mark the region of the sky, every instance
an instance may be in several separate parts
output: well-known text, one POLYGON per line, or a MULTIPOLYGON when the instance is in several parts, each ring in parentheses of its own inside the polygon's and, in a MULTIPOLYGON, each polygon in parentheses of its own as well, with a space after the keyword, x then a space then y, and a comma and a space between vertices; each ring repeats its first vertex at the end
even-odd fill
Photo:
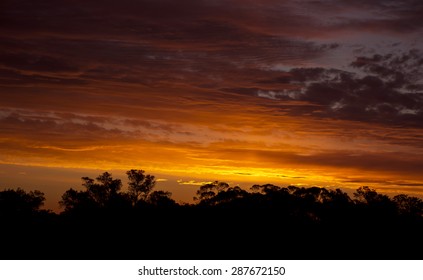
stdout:
POLYGON ((14 1, 2 0, 0 4, 0 188, 38 189, 46 193, 48 209, 57 208, 62 193, 70 187, 82 189, 80 177, 97 175, 107 170, 124 181, 126 169, 142 169, 158 178, 157 188, 171 191, 177 201, 191 202, 197 188, 203 183, 218 180, 248 188, 255 183, 271 183, 279 185, 315 186, 353 190, 361 186, 368 186, 388 194, 406 193, 418 196, 423 194, 423 3, 419 0, 316 0, 312 1, 252 0, 112 0, 14 1))

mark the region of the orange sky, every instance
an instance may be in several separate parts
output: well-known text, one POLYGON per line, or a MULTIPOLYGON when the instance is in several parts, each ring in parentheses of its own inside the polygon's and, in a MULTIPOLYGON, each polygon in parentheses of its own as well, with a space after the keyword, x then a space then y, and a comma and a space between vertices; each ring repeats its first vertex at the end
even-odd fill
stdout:
POLYGON ((108 170, 124 180, 124 170, 143 169, 161 179, 157 186, 172 191, 176 199, 191 202, 192 195, 201 182, 220 180, 248 187, 253 183, 293 184, 351 188, 367 185, 384 192, 423 194, 423 98, 422 5, 420 1, 403 0, 389 6, 385 1, 242 1, 184 1, 176 5, 174 1, 111 1, 65 1, 59 5, 53 1, 23 1, 18 5, 12 1, 4 1, 0 8, 0 74, 0 187, 39 188, 47 194, 49 208, 54 208, 65 189, 79 186, 81 176, 93 176, 108 170))

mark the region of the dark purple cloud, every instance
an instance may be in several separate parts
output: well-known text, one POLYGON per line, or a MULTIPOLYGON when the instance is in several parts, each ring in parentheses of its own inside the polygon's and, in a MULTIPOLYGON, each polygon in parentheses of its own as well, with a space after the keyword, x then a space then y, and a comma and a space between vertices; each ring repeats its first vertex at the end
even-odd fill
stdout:
MULTIPOLYGON (((415 49, 399 54, 394 54, 366 56, 357 57, 351 64, 349 71, 323 68, 295 68, 289 71, 289 75, 285 75, 278 80, 282 89, 278 91, 276 87, 274 91, 262 91, 257 95, 272 99, 285 101, 294 100, 303 101, 319 107, 319 110, 307 111, 317 117, 350 120, 399 126, 421 127, 423 123, 423 53, 415 49), (293 89, 287 89, 287 85, 298 86, 293 89)), ((290 110, 290 114, 298 114, 299 110, 290 110)))

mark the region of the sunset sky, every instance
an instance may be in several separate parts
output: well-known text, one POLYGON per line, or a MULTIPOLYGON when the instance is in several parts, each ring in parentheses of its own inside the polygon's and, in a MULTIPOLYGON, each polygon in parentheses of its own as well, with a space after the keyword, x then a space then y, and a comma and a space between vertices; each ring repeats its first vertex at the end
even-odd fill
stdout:
POLYGON ((94 176, 109 170, 115 177, 125 179, 124 170, 141 169, 159 178, 157 189, 171 190, 175 200, 190 202, 198 186, 205 182, 217 180, 248 188, 254 183, 266 183, 351 189, 366 185, 388 194, 404 193, 423 195, 423 0, 323 0, 319 1, 245 0, 110 0, 78 1, 28 0, 16 1, 2 0, 0 4, 0 189, 20 187, 45 191, 47 208, 56 208, 61 195, 68 187, 81 188, 80 176, 94 176))

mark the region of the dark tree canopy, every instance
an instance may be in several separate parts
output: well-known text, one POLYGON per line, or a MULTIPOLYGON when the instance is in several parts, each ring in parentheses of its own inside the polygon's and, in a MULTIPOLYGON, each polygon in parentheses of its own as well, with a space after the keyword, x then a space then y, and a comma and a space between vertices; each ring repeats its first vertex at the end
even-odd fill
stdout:
POLYGON ((196 193, 197 196, 193 199, 201 202, 199 203, 204 203, 209 202, 217 195, 221 192, 224 191, 229 188, 228 184, 224 182, 214 181, 214 182, 206 184, 200 187, 200 188, 196 193))
POLYGON ((172 193, 163 191, 153 191, 156 181, 154 175, 145 174, 145 170, 139 170, 133 169, 126 172, 128 179, 128 191, 122 191, 122 183, 120 179, 114 179, 110 173, 105 172, 94 179, 87 177, 82 177, 82 186, 85 187, 85 190, 78 191, 71 188, 63 194, 62 199, 59 203, 67 212, 75 210, 81 211, 86 210, 90 210, 106 208, 121 209, 128 209, 132 207, 140 207, 148 205, 163 206, 167 206, 176 205, 176 203, 171 197, 172 193))
POLYGON ((86 210, 95 208, 96 204, 95 200, 91 198, 89 192, 87 191, 78 191, 71 188, 71 189, 67 190, 62 196, 62 200, 59 203, 60 206, 64 208, 64 211, 69 211, 73 210, 78 209, 86 210))
POLYGON ((415 197, 411 197, 407 195, 403 194, 399 194, 401 195, 398 195, 393 198, 393 202, 397 205, 399 213, 407 215, 419 216, 423 216, 423 201, 419 198, 415 197))
POLYGON ((105 172, 94 179, 87 177, 83 177, 81 178, 83 182, 82 185, 86 189, 83 191, 77 191, 71 188, 62 195, 62 200, 58 203, 67 211, 78 208, 87 209, 91 209, 100 207, 104 207, 108 206, 119 197, 119 191, 121 190, 122 184, 121 179, 113 179, 112 174, 105 172))
POLYGON ((133 169, 126 172, 128 179, 128 184, 129 196, 134 206, 141 201, 146 201, 150 193, 155 186, 156 183, 155 176, 147 174, 146 175, 144 170, 137 170, 133 169))
POLYGON ((33 191, 27 192, 20 188, 15 189, 17 190, 10 189, 6 189, 0 192, 0 215, 29 215, 39 211, 44 204, 45 198, 43 193, 37 190, 33 191))
POLYGON ((153 191, 148 197, 148 198, 147 202, 151 204, 152 205, 159 207, 169 207, 176 206, 176 202, 171 198, 172 194, 172 193, 167 191, 163 191, 159 190, 160 191, 153 191))
POLYGON ((170 192, 162 190, 155 190, 156 181, 154 176, 147 174, 142 170, 133 169, 126 172, 128 179, 127 186, 123 186, 122 181, 106 171, 95 178, 82 177, 82 188, 70 188, 62 196, 60 204, 64 212, 57 214, 40 209, 45 199, 42 192, 6 189, 0 192, 0 218, 6 231, 0 231, 0 238, 13 241, 7 251, 3 246, 0 255, 12 254, 19 259, 19 251, 36 256, 42 252, 49 252, 48 258, 65 257, 68 252, 83 252, 94 258, 115 257, 112 251, 136 254, 136 258, 142 257, 155 258, 176 258, 190 246, 195 249, 201 243, 202 250, 192 250, 192 257, 208 257, 211 252, 220 254, 224 253, 236 258, 251 257, 254 250, 265 256, 270 251, 278 258, 319 258, 326 253, 329 258, 347 258, 354 254, 370 258, 409 256, 410 247, 419 252, 423 250, 420 239, 423 234, 423 200, 402 193, 392 198, 366 186, 358 188, 351 197, 341 189, 292 186, 283 187, 270 184, 254 185, 248 190, 224 182, 216 181, 202 185, 197 189, 194 203, 179 204, 174 201, 170 192), (374 241, 383 236, 389 240, 389 246, 374 241), (51 235, 58 236, 65 244, 54 243, 51 235), (25 241, 29 232, 33 238, 29 241, 25 241), (348 242, 355 245, 347 247, 348 242), (117 240, 117 236, 124 237, 117 240))

